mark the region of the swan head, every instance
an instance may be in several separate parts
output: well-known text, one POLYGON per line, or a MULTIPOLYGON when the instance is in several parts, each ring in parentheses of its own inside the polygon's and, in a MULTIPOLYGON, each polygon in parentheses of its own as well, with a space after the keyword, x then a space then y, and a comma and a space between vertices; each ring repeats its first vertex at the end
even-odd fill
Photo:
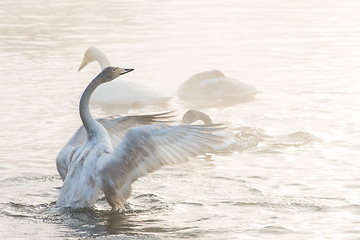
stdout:
POLYGON ((117 67, 107 67, 103 69, 99 75, 99 76, 102 81, 102 83, 105 83, 113 80, 121 75, 125 74, 134 70, 134 69, 121 68, 117 67))
POLYGON ((81 64, 78 70, 79 71, 85 67, 88 64, 94 61, 98 61, 100 56, 104 55, 100 50, 95 47, 91 47, 87 49, 85 53, 81 64))

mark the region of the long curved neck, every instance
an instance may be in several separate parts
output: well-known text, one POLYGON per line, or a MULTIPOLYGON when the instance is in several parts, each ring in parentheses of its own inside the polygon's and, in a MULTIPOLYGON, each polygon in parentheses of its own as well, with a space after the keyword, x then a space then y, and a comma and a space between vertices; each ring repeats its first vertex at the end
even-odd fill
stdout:
POLYGON ((101 69, 103 69, 107 67, 111 66, 111 64, 109 60, 104 53, 99 50, 97 50, 95 56, 96 60, 100 65, 101 69))
POLYGON ((198 112, 199 116, 198 120, 202 120, 206 126, 207 125, 213 124, 212 120, 211 119, 208 115, 202 112, 198 112))
POLYGON ((83 93, 80 100, 79 109, 80 116, 84 126, 87 132, 88 139, 90 140, 95 137, 100 137, 106 135, 107 135, 106 131, 102 126, 102 125, 95 120, 92 116, 90 112, 89 106, 90 102, 90 98, 95 89, 99 86, 102 82, 100 78, 100 73, 87 87, 83 93))

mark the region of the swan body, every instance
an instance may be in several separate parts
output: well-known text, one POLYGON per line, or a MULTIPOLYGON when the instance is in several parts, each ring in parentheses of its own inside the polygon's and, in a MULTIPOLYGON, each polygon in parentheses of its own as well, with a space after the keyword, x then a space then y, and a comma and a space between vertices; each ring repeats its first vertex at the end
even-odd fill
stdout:
MULTIPOLYGON (((122 80, 117 80, 110 83, 104 84, 98 87, 92 95, 91 102, 108 104, 135 105, 160 104, 165 103, 172 98, 172 97, 165 94, 157 90, 139 83, 122 80)), ((100 64, 101 70, 111 65, 109 60, 103 52, 98 49, 94 47, 90 47, 90 48, 86 50, 83 60, 78 70, 79 71, 91 62, 96 61, 100 64)))
MULTIPOLYGON (((188 110, 183 116, 181 123, 189 125, 197 121, 202 121, 205 125, 209 125, 214 124, 212 120, 208 115, 203 112, 196 110, 188 110)), ((223 132, 216 133, 214 134, 224 137, 223 143, 213 147, 213 150, 218 151, 226 150, 230 149, 232 145, 235 141, 234 139, 234 135, 229 131, 221 131, 223 132)))
POLYGON ((226 77, 221 71, 217 70, 208 71, 199 73, 194 75, 180 85, 178 89, 177 93, 180 98, 187 99, 212 99, 231 100, 235 99, 240 100, 244 99, 253 98, 256 94, 260 92, 253 87, 247 84, 239 82, 239 81, 233 78, 226 77))
MULTIPOLYGON (((96 119, 106 130, 110 138, 111 144, 114 149, 117 146, 125 136, 129 129, 133 127, 148 125, 155 123, 167 123, 174 122, 168 119, 175 116, 169 115, 170 112, 164 112, 166 113, 143 115, 138 115, 118 117, 108 117, 100 118, 96 119)), ((74 147, 78 146, 82 144, 86 141, 87 137, 87 133, 85 127, 81 126, 72 137, 58 155, 56 159, 57 169, 63 181, 67 175, 67 171, 70 164, 68 157, 74 147)))
MULTIPOLYGON (((131 184, 138 178, 158 169, 162 166, 182 163, 200 154, 204 154, 207 149, 211 149, 212 145, 221 143, 222 138, 211 134, 224 128, 220 125, 197 126, 191 125, 183 125, 171 126, 164 124, 157 124, 131 128, 117 146, 114 147, 106 124, 97 121, 91 116, 89 105, 91 95, 98 86, 132 70, 113 67, 107 67, 97 76, 89 84, 82 95, 79 106, 79 112, 83 125, 74 136, 60 153, 57 164, 67 168, 63 174, 64 181, 56 203, 56 207, 69 207, 74 209, 93 206, 99 196, 103 192, 107 201, 114 210, 119 209, 131 194, 131 184), (85 128, 86 134, 85 140, 81 135, 85 128)), ((118 126, 115 122, 111 124, 118 126)))

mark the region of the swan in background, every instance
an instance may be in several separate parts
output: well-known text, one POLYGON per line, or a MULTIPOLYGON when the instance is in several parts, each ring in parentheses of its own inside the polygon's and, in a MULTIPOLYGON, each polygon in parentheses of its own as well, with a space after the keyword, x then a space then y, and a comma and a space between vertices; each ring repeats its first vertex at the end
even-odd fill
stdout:
POLYGON ((103 192, 107 201, 114 211, 120 209, 131 194, 131 185, 136 179, 156 170, 165 165, 179 164, 199 155, 212 148, 212 145, 221 143, 222 138, 210 133, 223 130, 222 125, 210 125, 204 126, 182 125, 171 126, 164 124, 157 124, 131 128, 121 142, 113 149, 110 137, 106 129, 92 117, 89 106, 91 95, 99 85, 113 80, 119 76, 134 70, 114 67, 107 67, 92 80, 83 93, 80 100, 79 109, 80 117, 87 134, 85 141, 79 145, 65 146, 66 150, 62 149, 64 159, 67 163, 65 178, 56 203, 57 208, 68 207, 74 209, 93 206, 101 193, 103 192))
MULTIPOLYGON (((104 84, 98 87, 92 95, 91 102, 110 104, 133 105, 163 104, 170 100, 172 97, 165 94, 159 91, 139 83, 124 81, 126 80, 118 80, 110 83, 104 84)), ((100 64, 101 70, 111 65, 109 60, 103 52, 98 49, 94 47, 89 47, 91 48, 87 49, 84 55, 83 60, 78 70, 79 71, 91 62, 96 61, 100 64)))
POLYGON ((247 84, 242 83, 237 80, 233 78, 226 77, 221 71, 217 70, 208 71, 199 73, 194 75, 180 85, 178 89, 177 93, 180 98, 187 99, 193 99, 234 100, 245 100, 253 98, 259 91, 253 87, 247 84))
POLYGON ((212 119, 206 114, 200 111, 196 110, 188 110, 183 116, 181 123, 190 125, 191 124, 199 120, 202 121, 205 125, 209 125, 213 124, 212 119))
MULTIPOLYGON (((202 121, 205 125, 209 125, 214 124, 212 120, 208 115, 203 112, 196 110, 188 110, 183 116, 183 117, 180 123, 189 125, 197 121, 202 121)), ((214 151, 228 150, 230 149, 232 144, 235 142, 234 137, 234 135, 229 131, 223 131, 219 133, 216 134, 223 137, 224 137, 224 139, 223 143, 213 147, 214 151)))

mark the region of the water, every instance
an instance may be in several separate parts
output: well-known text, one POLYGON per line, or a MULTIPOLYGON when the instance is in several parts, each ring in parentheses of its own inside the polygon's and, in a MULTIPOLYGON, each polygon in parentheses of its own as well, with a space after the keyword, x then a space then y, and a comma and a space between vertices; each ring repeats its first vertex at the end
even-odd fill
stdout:
POLYGON ((225 1, 57 1, 5 0, 0 3, 1 18, 0 23, 0 82, 0 113, 0 190, 0 235, 2 239, 72 239, 87 238, 110 239, 181 239, 185 238, 208 239, 360 239, 360 164, 358 151, 360 144, 360 32, 360 1, 311 0, 225 1), (165 106, 128 107, 91 105, 92 113, 96 117, 118 114, 133 114, 154 113, 173 109, 177 110, 177 122, 188 109, 200 109, 210 115, 215 122, 225 122, 230 130, 236 135, 237 143, 231 151, 213 155, 210 162, 200 158, 182 165, 164 168, 133 183, 133 192, 123 213, 112 213, 104 198, 100 199, 93 210, 57 212, 53 208, 62 184, 55 165, 55 157, 80 124, 77 108, 79 96, 87 84, 100 70, 96 63, 92 63, 81 72, 76 71, 88 46, 96 46, 105 52, 115 66, 136 68, 134 72, 122 77, 151 86, 168 94, 176 95, 177 86, 195 73, 218 68, 228 76, 252 85, 263 92, 253 101, 223 106, 200 105, 196 102, 188 102, 174 98, 165 106))

